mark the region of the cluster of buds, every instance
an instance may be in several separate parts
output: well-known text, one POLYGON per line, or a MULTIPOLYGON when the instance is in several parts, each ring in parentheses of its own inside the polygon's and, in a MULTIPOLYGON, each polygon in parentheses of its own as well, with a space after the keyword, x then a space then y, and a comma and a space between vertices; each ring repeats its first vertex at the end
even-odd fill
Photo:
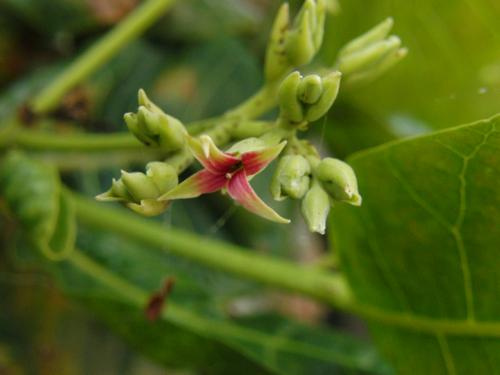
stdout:
POLYGON ((274 175, 271 186, 272 195, 275 200, 283 200, 287 198, 302 200, 302 214, 305 219, 310 230, 324 235, 326 222, 331 206, 336 202, 343 202, 357 206, 361 205, 362 200, 358 191, 357 180, 354 172, 348 164, 340 160, 332 158, 318 159, 316 155, 308 157, 298 154, 282 156, 274 175))
POLYGON ((325 20, 327 9, 327 0, 306 0, 293 21, 290 21, 289 7, 287 3, 283 4, 279 10, 273 25, 266 53, 265 70, 265 74, 267 82, 272 82, 279 79, 290 70, 295 67, 309 63, 316 54, 322 44, 325 20))
POLYGON ((392 18, 388 18, 364 34, 356 38, 344 46, 339 52, 335 67, 345 75, 348 82, 370 81, 380 76, 407 55, 407 49, 401 46, 401 41, 399 37, 394 35, 388 35, 393 26, 393 22, 392 18))
POLYGON ((113 179, 111 188, 107 191, 97 196, 96 199, 100 201, 110 202, 114 201, 123 203, 129 208, 136 212, 145 216, 154 216, 164 212, 168 205, 168 201, 159 201, 158 198, 166 192, 174 188, 178 183, 178 177, 176 169, 167 163, 159 162, 151 162, 146 165, 146 173, 136 172, 129 173, 122 170, 120 179, 113 179))
POLYGON ((124 115, 124 119, 130 132, 139 140, 147 146, 158 147, 166 151, 176 151, 184 147, 186 130, 181 122, 175 118, 166 114, 148 98, 145 92, 141 89, 138 94, 139 107, 136 113, 129 112, 124 115))
POLYGON ((340 87, 341 73, 337 71, 329 73, 324 77, 314 74, 303 77, 297 70, 287 76, 280 85, 279 92, 279 99, 280 115, 281 119, 294 124, 316 121, 324 115, 329 110, 336 98, 340 87))
MULTIPOLYGON (((122 171, 121 177, 113 181, 110 189, 96 198, 102 201, 119 201, 138 213, 149 216, 162 214, 172 200, 193 198, 218 191, 226 193, 236 202, 249 211, 266 219, 280 223, 289 222, 260 199, 250 185, 250 180, 284 152, 280 158, 270 186, 273 198, 278 201, 289 198, 301 201, 302 213, 310 230, 323 234, 326 228, 326 221, 332 205, 342 202, 357 206, 362 205, 354 170, 343 161, 332 158, 321 159, 313 146, 297 138, 297 131, 306 129, 308 124, 324 116, 337 98, 341 79, 346 83, 365 81, 379 76, 400 60, 407 52, 397 36, 388 36, 394 21, 388 19, 349 43, 340 50, 334 70, 323 70, 321 74, 301 75, 295 68, 310 63, 318 51, 322 43, 326 13, 335 9, 336 0, 305 0, 294 20, 290 20, 288 3, 282 5, 274 22, 266 54, 265 71, 267 94, 263 99, 279 105, 280 113, 274 125, 260 133, 260 137, 252 137, 242 140, 222 151, 213 140, 220 144, 231 142, 232 135, 223 121, 203 130, 207 133, 195 137, 190 135, 180 121, 165 113, 140 90, 138 97, 139 107, 135 113, 126 113, 124 118, 130 132, 146 146, 158 148, 171 154, 167 162, 151 162, 146 167, 146 173, 129 173, 122 171), (178 174, 190 164, 194 156, 204 168, 179 183, 178 174)), ((256 103, 256 99, 249 99, 241 108, 247 109, 256 103)), ((252 119, 252 113, 247 114, 248 119, 252 119)))

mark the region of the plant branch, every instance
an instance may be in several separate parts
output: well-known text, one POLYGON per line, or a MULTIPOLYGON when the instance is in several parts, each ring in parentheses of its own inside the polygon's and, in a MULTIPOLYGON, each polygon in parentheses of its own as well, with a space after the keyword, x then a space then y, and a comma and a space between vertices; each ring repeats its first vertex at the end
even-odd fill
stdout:
POLYGON ((263 114, 265 114, 277 105, 277 101, 279 82, 267 83, 258 91, 252 96, 237 106, 225 113, 224 117, 229 118, 257 118, 263 114))
POLYGON ((173 4, 175 0, 149 0, 142 5, 123 21, 121 22, 68 66, 57 78, 34 98, 31 104, 32 110, 36 113, 40 114, 49 112, 55 108, 66 93, 77 84, 84 80, 115 55, 121 49, 144 32, 149 27, 173 4))
POLYGON ((357 302, 351 294, 344 278, 340 275, 294 264, 290 262, 256 254, 246 249, 219 241, 198 236, 194 234, 171 228, 166 228, 160 224, 146 220, 120 210, 103 207, 74 193, 67 191, 75 204, 78 219, 88 226, 111 231, 137 241, 176 255, 187 258, 212 268, 227 272, 240 277, 309 296, 326 302, 342 310, 353 313, 372 321, 419 332, 475 336, 500 337, 500 323, 492 321, 475 321, 435 318, 395 311, 389 311, 357 302))
POLYGON ((51 132, 20 129, 15 133, 15 144, 24 149, 35 150, 66 151, 96 151, 144 149, 144 145, 129 133, 87 134, 89 133, 53 133, 51 132))
MULTIPOLYGON (((124 132, 99 134, 93 133, 56 133, 44 131, 30 130, 18 126, 17 128, 12 130, 7 143, 13 143, 24 149, 31 150, 44 150, 64 152, 69 152, 82 151, 91 152, 121 150, 146 150, 145 146, 129 133, 124 132)), ((232 139, 241 139, 254 136, 258 136, 269 130, 274 124, 273 122, 261 121, 247 121, 232 119, 215 118, 194 122, 186 125, 191 135, 197 135, 219 126, 225 127, 230 134, 232 139)), ((160 152, 161 150, 148 149, 149 153, 156 152, 160 152)))
POLYGON ((114 232, 149 245, 192 260, 210 267, 231 273, 238 276, 273 286, 282 288, 328 301, 339 307, 345 306, 351 303, 351 296, 344 279, 340 276, 299 266, 289 262, 265 256, 257 255, 248 250, 220 241, 203 238, 188 232, 172 228, 166 228, 161 224, 146 220, 120 210, 104 207, 74 193, 69 193, 75 205, 78 219, 88 226, 114 232))

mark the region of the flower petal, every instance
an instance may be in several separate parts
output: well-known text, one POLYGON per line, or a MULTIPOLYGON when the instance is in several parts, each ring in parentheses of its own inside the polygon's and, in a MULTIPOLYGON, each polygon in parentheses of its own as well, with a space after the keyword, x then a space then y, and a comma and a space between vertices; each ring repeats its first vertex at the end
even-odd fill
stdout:
POLYGON ((275 146, 269 147, 256 151, 250 151, 242 154, 241 156, 242 164, 247 176, 251 176, 256 174, 262 170, 281 153, 286 144, 286 141, 284 141, 279 144, 275 146))
POLYGON ((199 139, 192 137, 188 137, 188 144, 191 151, 197 160, 208 170, 215 173, 225 174, 230 171, 233 166, 240 162, 240 159, 222 151, 217 147, 211 138, 207 135, 201 135, 199 139))
POLYGON ((220 174, 215 174, 205 169, 194 174, 172 189, 160 197, 159 200, 161 201, 177 199, 184 199, 197 197, 202 194, 211 193, 221 189, 227 184, 227 176, 220 174))
POLYGON ((263 202, 256 194, 248 182, 247 177, 244 170, 240 170, 233 175, 227 186, 227 190, 230 196, 241 205, 248 210, 266 219, 280 223, 289 223, 290 220, 283 218, 270 207, 263 202))

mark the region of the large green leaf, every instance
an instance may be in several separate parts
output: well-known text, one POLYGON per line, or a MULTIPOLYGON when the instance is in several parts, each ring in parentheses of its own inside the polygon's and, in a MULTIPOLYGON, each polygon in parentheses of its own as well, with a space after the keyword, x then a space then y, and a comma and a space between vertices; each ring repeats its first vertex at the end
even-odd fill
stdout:
POLYGON ((388 144, 354 155, 349 161, 359 177, 360 191, 364 197, 361 209, 341 206, 333 211, 332 230, 336 247, 340 254, 342 265, 359 303, 378 309, 377 318, 372 321, 371 327, 376 341, 400 374, 498 374, 500 370, 500 261, 497 247, 500 242, 500 115, 491 119, 403 141, 388 144))

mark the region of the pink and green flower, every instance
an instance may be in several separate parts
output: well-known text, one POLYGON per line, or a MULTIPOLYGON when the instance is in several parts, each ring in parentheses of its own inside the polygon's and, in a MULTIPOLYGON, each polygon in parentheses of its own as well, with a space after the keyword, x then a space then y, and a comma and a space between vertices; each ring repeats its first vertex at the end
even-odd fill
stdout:
POLYGON ((259 198, 249 183, 249 179, 260 172, 273 160, 278 156, 285 146, 286 141, 271 147, 256 146, 243 152, 231 151, 224 152, 219 149, 208 135, 203 135, 198 138, 188 137, 188 146, 195 157, 205 168, 191 176, 161 197, 160 200, 184 199, 197 197, 203 194, 211 193, 222 190, 227 192, 232 199, 251 212, 270 220, 280 223, 289 223, 290 221, 281 216, 259 198))

